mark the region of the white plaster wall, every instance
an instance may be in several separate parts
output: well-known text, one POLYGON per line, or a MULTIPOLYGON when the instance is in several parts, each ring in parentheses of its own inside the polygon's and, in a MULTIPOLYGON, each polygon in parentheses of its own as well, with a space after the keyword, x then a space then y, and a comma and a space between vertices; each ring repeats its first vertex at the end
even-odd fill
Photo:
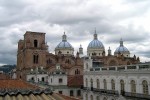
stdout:
POLYGON ((87 50, 87 55, 90 56, 92 56, 92 53, 96 53, 96 57, 97 56, 102 56, 103 51, 105 51, 105 49, 98 49, 100 48, 97 49, 91 48, 87 50), (91 55, 89 55, 89 54, 90 54, 91 55), (99 55, 99 54, 100 54, 101 55, 99 55))
POLYGON ((90 59, 84 59, 84 71, 89 71, 90 68, 92 68, 92 61, 94 60, 90 59), (87 66, 88 66, 88 67, 87 68, 87 66))
POLYGON ((44 81, 47 82, 47 79, 48 75, 46 74, 36 74, 38 75, 32 74, 28 74, 26 77, 27 82, 28 81, 31 80, 32 76, 33 77, 35 82, 42 81, 43 76, 44 77, 44 81))
POLYGON ((17 78, 17 74, 15 73, 12 74, 12 79, 16 79, 17 78))
POLYGON ((103 80, 106 79, 107 85, 107 89, 110 90, 112 89, 111 84, 111 80, 114 79, 115 83, 115 90, 118 90, 119 94, 120 92, 120 81, 121 79, 124 80, 125 86, 125 91, 127 92, 131 92, 131 83, 130 85, 131 80, 134 80, 136 84, 136 93, 143 93, 142 82, 144 80, 146 80, 148 83, 149 95, 150 93, 150 73, 146 73, 145 71, 142 72, 140 71, 136 73, 135 74, 133 70, 133 74, 132 72, 127 73, 129 72, 124 72, 126 73, 122 72, 114 73, 108 72, 106 73, 96 72, 90 73, 92 72, 88 73, 87 71, 85 76, 84 74, 84 87, 86 87, 86 83, 85 81, 87 77, 88 81, 88 85, 89 89, 91 86, 91 82, 90 84, 91 77, 93 80, 93 86, 94 84, 93 88, 97 88, 96 78, 97 80, 97 77, 100 81, 100 88, 103 89, 104 89, 104 85, 103 80))
POLYGON ((60 54, 67 54, 74 55, 74 50, 72 49, 73 50, 69 49, 57 49, 56 51, 55 49, 55 54, 58 55, 59 51, 63 52, 60 54), (70 53, 67 53, 68 52, 70 53))
MULTIPOLYGON (((77 97, 77 90, 81 90, 77 88, 69 88, 67 89, 55 89, 54 91, 55 93, 59 93, 59 91, 60 91, 64 92, 61 94, 68 96, 70 96, 70 90, 73 90, 73 96, 76 97, 77 97)), ((81 95, 82 97, 82 93, 81 91, 81 95)))
POLYGON ((55 75, 50 75, 48 78, 48 84, 51 85, 67 85, 67 75, 57 74, 55 75), (59 79, 61 78, 62 79, 62 83, 59 83, 59 79), (52 83, 51 81, 52 78, 52 83))

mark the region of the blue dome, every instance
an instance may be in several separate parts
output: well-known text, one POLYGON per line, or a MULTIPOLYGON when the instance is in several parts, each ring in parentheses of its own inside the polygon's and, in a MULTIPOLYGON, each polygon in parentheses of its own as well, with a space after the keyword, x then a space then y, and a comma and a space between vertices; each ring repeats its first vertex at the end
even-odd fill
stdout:
POLYGON ((71 48, 72 49, 73 48, 71 44, 70 43, 66 41, 64 41, 60 42, 57 46, 56 49, 59 48, 71 48))
POLYGON ((123 45, 123 40, 121 38, 120 42, 120 46, 115 50, 115 53, 119 53, 128 52, 130 51, 123 45))
POLYGON ((68 42, 67 41, 67 37, 64 32, 64 35, 62 37, 62 42, 59 43, 55 49, 59 49, 62 48, 60 49, 64 48, 67 49, 65 48, 69 49, 67 48, 72 49, 73 49, 72 45, 68 42))
POLYGON ((89 43, 88 48, 104 48, 104 47, 102 43, 103 42, 98 41, 100 40, 95 39, 89 43))
POLYGON ((123 46, 119 46, 115 51, 115 53, 119 53, 120 51, 120 53, 125 52, 129 52, 129 50, 125 47, 123 46))

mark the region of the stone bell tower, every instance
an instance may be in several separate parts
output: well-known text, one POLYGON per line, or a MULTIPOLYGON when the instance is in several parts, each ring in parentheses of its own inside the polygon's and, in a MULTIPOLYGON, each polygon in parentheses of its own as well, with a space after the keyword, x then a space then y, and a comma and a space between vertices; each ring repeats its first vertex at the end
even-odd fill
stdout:
POLYGON ((46 54, 48 51, 48 47, 46 43, 45 42, 45 33, 37 32, 33 32, 27 31, 24 35, 24 40, 19 40, 18 45, 17 60, 17 70, 28 69, 37 67, 41 66, 46 67, 46 54))

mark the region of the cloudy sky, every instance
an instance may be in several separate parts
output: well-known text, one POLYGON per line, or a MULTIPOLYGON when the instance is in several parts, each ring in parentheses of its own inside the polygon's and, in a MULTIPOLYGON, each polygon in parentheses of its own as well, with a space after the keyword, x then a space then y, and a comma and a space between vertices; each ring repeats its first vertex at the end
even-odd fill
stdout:
POLYGON ((124 45, 130 50, 131 56, 136 55, 140 57, 141 61, 145 62, 146 61, 150 61, 150 28, 149 30, 150 24, 150 0, 0 0, 0 47, 0 64, 16 64, 17 46, 18 40, 23 38, 24 33, 27 31, 46 32, 46 40, 49 46, 49 52, 54 53, 54 49, 61 40, 64 30, 68 37, 68 41, 72 44, 75 49, 75 53, 81 43, 84 49, 84 53, 86 54, 86 50, 89 43, 93 38, 94 29, 96 28, 99 40, 104 44, 106 51, 110 46, 113 53, 118 46, 121 37, 124 41, 124 45))

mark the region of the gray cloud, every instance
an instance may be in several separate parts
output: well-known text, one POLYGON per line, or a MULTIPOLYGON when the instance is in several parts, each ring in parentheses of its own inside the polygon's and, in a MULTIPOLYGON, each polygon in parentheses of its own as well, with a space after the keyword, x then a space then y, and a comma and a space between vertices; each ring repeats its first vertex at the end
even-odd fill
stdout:
POLYGON ((0 53, 0 64, 16 64, 17 44, 18 40, 23 38, 24 33, 27 31, 46 32, 46 40, 49 46, 49 51, 54 53, 54 49, 61 40, 64 30, 68 36, 68 40, 75 48, 75 50, 78 50, 79 45, 82 44, 85 52, 88 44, 93 38, 94 30, 96 26, 96 28, 99 38, 105 46, 106 51, 110 45, 113 52, 119 45, 119 41, 122 37, 125 42, 125 46, 134 54, 141 55, 139 56, 150 58, 148 49, 148 44, 150 44, 149 33, 145 28, 145 26, 141 24, 142 27, 136 26, 135 22, 138 22, 138 18, 142 18, 143 21, 146 15, 148 15, 150 0, 125 0, 119 3, 115 0, 112 4, 110 3, 106 3, 105 0, 100 1, 80 0, 68 1, 70 0, 64 0, 63 2, 59 0, 44 0, 40 4, 41 0, 36 1, 32 0, 13 0, 12 2, 4 0, 1 0, 0 3, 0 46, 1 44, 0 53))

